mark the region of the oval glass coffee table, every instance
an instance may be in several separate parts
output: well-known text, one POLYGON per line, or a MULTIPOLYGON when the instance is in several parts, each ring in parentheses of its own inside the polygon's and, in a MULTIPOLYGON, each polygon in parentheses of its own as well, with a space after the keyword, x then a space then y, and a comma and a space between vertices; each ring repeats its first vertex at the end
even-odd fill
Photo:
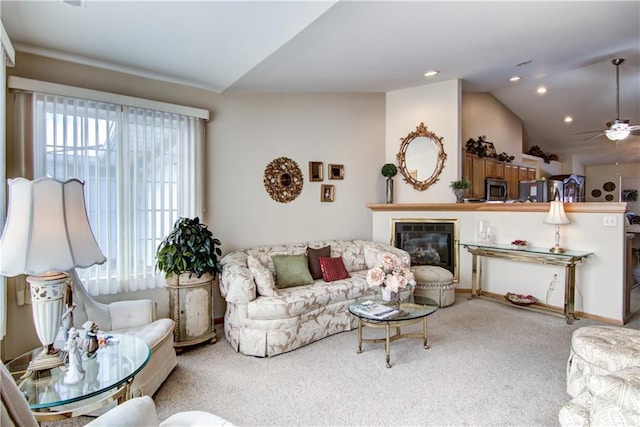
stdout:
POLYGON ((421 298, 420 305, 414 302, 392 303, 384 302, 379 299, 372 299, 362 302, 356 302, 349 305, 349 312, 358 318, 358 354, 362 353, 362 343, 385 343, 386 359, 386 364, 387 368, 391 368, 390 359, 390 343, 398 339, 405 338, 418 338, 423 339, 423 345, 425 349, 429 348, 427 336, 427 317, 437 311, 438 307, 437 302, 428 298, 421 298), (362 338, 362 326, 378 329, 385 329, 386 334, 384 338, 362 338), (388 317, 381 318, 366 313, 362 310, 363 306, 367 307, 376 306, 378 309, 381 306, 388 307, 394 310, 393 312, 381 314, 388 317), (423 329, 422 334, 418 333, 410 333, 402 334, 401 327, 412 325, 422 321, 423 325, 423 329), (391 335, 391 328, 395 328, 395 333, 391 335))
MULTIPOLYGON (((115 334, 108 340, 108 344, 99 348, 93 358, 88 359, 83 355, 83 368, 85 372, 83 379, 75 384, 64 384, 64 366, 29 373, 24 379, 30 362, 41 350, 40 348, 20 356, 5 365, 11 374, 28 403, 38 422, 58 420, 88 414, 114 402, 121 403, 129 398, 131 382, 147 363, 151 353, 149 346, 142 340, 131 335, 115 334)), ((55 343, 56 348, 61 348, 63 343, 55 343)))

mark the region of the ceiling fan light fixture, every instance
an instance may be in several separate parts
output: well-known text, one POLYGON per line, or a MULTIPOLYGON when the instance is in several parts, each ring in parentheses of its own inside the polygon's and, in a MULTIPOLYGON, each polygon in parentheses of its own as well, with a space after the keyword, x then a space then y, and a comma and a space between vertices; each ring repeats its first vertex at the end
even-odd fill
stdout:
POLYGON ((631 131, 627 129, 612 129, 606 131, 605 134, 607 138, 613 141, 620 141, 625 139, 630 135, 631 131))

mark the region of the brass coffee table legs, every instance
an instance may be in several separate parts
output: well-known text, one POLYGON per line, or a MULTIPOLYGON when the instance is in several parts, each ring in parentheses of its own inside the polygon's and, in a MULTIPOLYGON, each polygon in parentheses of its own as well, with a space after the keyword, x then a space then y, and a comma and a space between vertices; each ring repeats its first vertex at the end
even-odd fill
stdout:
POLYGON ((362 318, 358 318, 358 354, 362 353, 362 343, 385 343, 386 361, 386 367, 391 369, 390 358, 390 346, 392 341, 403 338, 419 338, 423 340, 423 348, 429 349, 427 334, 427 317, 400 321, 369 321, 362 318), (385 338, 362 338, 362 330, 363 326, 378 329, 385 329, 385 338), (401 334, 401 327, 412 325, 421 321, 423 322, 423 329, 422 334, 418 333, 413 333, 401 334), (395 328, 395 334, 391 335, 391 328, 395 328))

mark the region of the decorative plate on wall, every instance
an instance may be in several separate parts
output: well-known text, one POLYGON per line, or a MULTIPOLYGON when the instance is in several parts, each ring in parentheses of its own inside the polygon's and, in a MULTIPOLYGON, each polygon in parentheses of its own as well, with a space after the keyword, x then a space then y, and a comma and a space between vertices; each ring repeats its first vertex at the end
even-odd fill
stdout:
POLYGON ((595 190, 592 190, 591 195, 596 198, 600 197, 602 194, 601 190, 597 189, 593 189, 595 190))
POLYGON ((294 200, 301 192, 303 185, 303 175, 298 165, 294 160, 284 157, 280 157, 269 163, 265 169, 263 181, 266 190, 272 199, 281 203, 287 203, 294 200))
POLYGON ((605 196, 605 200, 610 202, 614 200, 614 196, 610 194, 609 194, 605 196))
POLYGON ((610 181, 608 182, 607 182, 603 185, 603 189, 608 192, 614 191, 616 187, 614 183, 610 181))

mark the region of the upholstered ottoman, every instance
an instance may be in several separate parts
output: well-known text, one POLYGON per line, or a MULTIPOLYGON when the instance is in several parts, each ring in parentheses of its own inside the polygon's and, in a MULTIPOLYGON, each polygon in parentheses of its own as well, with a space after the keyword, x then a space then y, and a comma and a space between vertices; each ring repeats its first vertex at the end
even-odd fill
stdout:
POLYGON ((440 307, 449 306, 455 302, 455 287, 453 274, 449 271, 441 267, 435 266, 417 266, 411 268, 416 280, 416 287, 414 293, 414 299, 418 304, 422 298, 429 298, 436 301, 440 307))
POLYGON ((567 392, 570 396, 575 398, 586 390, 590 377, 597 375, 609 375, 629 368, 640 367, 640 331, 633 329, 611 326, 585 326, 573 332, 569 359, 567 365, 567 392))

